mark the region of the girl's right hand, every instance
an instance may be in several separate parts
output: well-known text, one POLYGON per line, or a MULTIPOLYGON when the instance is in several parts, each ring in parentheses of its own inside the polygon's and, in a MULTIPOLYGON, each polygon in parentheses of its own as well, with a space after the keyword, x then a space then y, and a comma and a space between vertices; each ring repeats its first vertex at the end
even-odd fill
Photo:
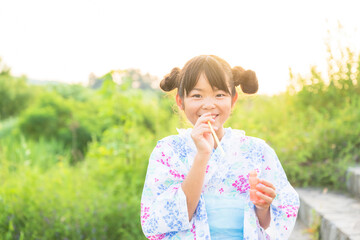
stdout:
MULTIPOLYGON (((211 113, 205 113, 199 117, 191 133, 191 136, 197 148, 198 154, 205 154, 209 155, 211 154, 214 147, 214 139, 211 132, 210 126, 208 125, 208 121, 210 121, 210 123, 214 123, 216 121, 212 118, 211 113)), ((213 127, 216 132, 217 128, 217 127, 213 126, 213 127)))

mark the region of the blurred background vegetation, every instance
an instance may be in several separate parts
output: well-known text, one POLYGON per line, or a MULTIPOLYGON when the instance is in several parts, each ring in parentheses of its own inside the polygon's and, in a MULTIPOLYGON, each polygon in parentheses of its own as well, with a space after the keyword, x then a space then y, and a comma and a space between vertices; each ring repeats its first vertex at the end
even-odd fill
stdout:
MULTIPOLYGON (((112 71, 99 78, 92 78, 88 86, 59 84, 35 85, 29 83, 26 77, 14 77, 4 62, 0 62, 0 239, 144 239, 140 225, 140 200, 149 156, 157 140, 176 132, 176 128, 188 127, 183 117, 177 114, 173 94, 167 95, 153 87, 154 79, 148 75, 142 75, 140 70, 112 71)), ((275 149, 291 183, 295 186, 319 186, 338 189, 343 187, 347 167, 360 162, 360 124, 360 59, 359 54, 347 48, 340 49, 340 57, 335 57, 333 50, 329 46, 328 72, 318 72, 315 66, 308 77, 290 72, 291 81, 286 92, 272 96, 242 96, 227 124, 233 128, 244 129, 248 135, 264 139, 275 149)))

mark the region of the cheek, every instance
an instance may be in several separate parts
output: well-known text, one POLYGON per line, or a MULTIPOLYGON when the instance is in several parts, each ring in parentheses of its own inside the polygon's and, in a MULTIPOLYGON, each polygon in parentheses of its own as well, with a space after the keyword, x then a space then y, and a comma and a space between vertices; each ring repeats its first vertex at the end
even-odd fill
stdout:
POLYGON ((198 102, 194 101, 184 101, 183 108, 183 110, 190 112, 194 112, 195 111, 200 107, 198 102))
POLYGON ((231 109, 231 104, 228 104, 224 106, 223 109, 223 113, 224 115, 223 116, 227 118, 228 117, 230 116, 232 108, 231 109))
POLYGON ((223 113, 222 118, 223 121, 226 121, 229 117, 231 112, 230 111, 226 111, 226 113, 223 113))

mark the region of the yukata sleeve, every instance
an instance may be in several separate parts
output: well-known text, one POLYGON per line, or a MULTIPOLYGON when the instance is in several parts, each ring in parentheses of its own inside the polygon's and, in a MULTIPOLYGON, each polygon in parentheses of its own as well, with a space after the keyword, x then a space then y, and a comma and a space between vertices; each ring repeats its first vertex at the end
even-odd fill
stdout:
POLYGON ((191 227, 188 215, 186 197, 181 187, 182 182, 185 178, 186 168, 179 158, 180 153, 175 153, 173 146, 171 141, 161 140, 157 144, 150 157, 144 186, 141 201, 141 221, 142 229, 146 237, 150 239, 161 239, 167 236, 171 236, 180 231, 189 230, 191 227))
POLYGON ((260 177, 270 182, 275 186, 277 195, 270 206, 270 210, 271 218, 270 226, 267 230, 262 232, 266 235, 265 239, 277 239, 281 240, 288 239, 293 229, 295 224, 300 203, 298 194, 295 190, 291 185, 288 180, 281 164, 274 150, 268 145, 265 143, 262 159, 263 157, 263 161, 262 168, 260 177))

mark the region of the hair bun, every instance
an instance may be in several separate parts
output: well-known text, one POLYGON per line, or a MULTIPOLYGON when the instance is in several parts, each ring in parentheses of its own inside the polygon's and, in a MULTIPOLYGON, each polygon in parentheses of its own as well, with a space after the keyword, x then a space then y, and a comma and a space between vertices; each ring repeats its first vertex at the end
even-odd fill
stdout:
POLYGON ((242 67, 238 66, 235 66, 232 70, 234 85, 236 86, 240 85, 243 92, 245 93, 252 94, 257 92, 258 88, 258 80, 254 71, 250 70, 246 70, 246 72, 242 67))
POLYGON ((172 70, 169 74, 165 75, 163 79, 161 80, 160 84, 160 88, 165 91, 170 91, 178 87, 178 80, 180 72, 180 69, 176 67, 172 69, 172 70))

